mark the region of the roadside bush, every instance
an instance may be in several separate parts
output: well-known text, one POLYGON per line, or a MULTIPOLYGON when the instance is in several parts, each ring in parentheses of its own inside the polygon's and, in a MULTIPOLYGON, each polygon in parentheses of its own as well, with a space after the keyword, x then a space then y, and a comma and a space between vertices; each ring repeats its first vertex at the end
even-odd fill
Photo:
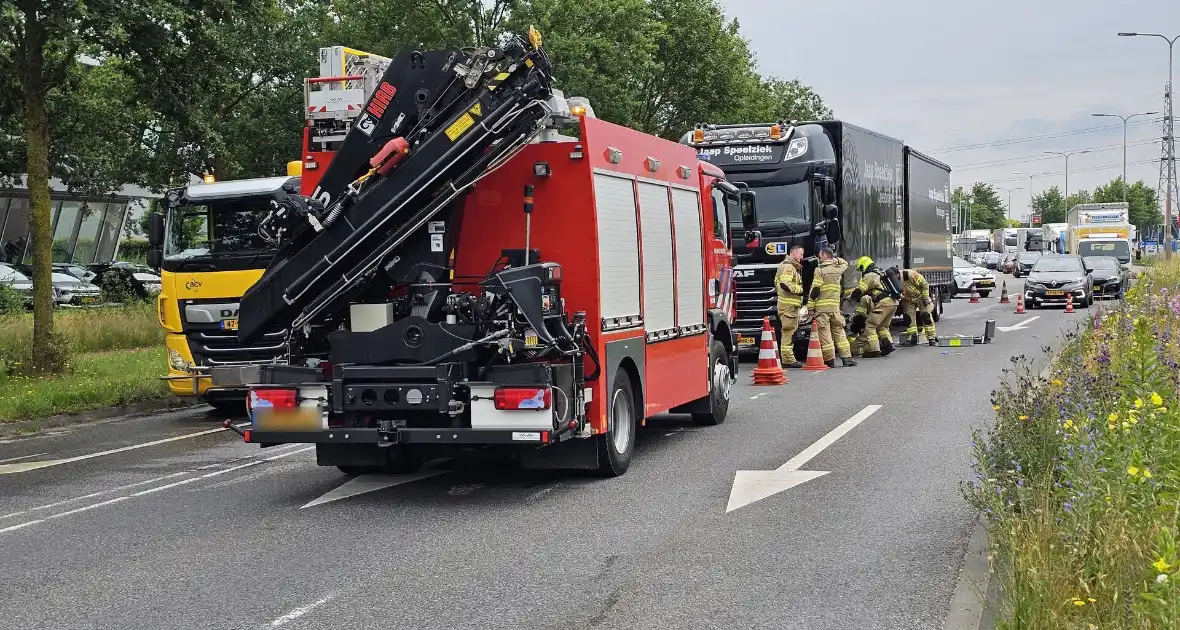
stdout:
POLYGON ((98 283, 101 294, 101 301, 105 303, 111 303, 126 304, 137 301, 141 301, 135 293, 128 277, 121 273, 104 273, 98 283))
POLYGON ((996 574, 1004 590, 1004 610, 996 611, 996 628, 1180 628, 1180 554, 1175 533, 1180 515, 1180 407, 1177 386, 1180 369, 1180 265, 1160 263, 1136 281, 1123 305, 1093 313, 1066 342, 1045 375, 1033 374, 1029 357, 1017 357, 1002 386, 994 393, 995 425, 974 435, 975 478, 963 488, 967 497, 989 520, 996 574))
POLYGON ((26 309, 24 298, 19 292, 6 285, 0 285, 0 316, 10 315, 24 312, 26 309))

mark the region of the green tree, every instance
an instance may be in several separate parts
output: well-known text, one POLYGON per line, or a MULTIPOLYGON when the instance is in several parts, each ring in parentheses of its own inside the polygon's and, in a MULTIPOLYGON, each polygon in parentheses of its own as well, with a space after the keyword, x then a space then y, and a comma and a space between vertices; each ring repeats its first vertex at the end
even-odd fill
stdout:
POLYGON ((1055 223, 1060 223, 1065 221, 1065 217, 1064 200, 1060 188, 1054 185, 1038 194, 1033 196, 1032 203, 1034 213, 1040 214, 1042 224, 1055 223))
POLYGON ((777 77, 771 77, 761 81, 757 91, 758 98, 752 100, 748 114, 748 120, 755 120, 760 122, 784 120, 808 121, 832 119, 833 115, 832 111, 812 88, 804 84, 797 78, 788 81, 777 77))
MULTIPOLYGON (((49 178, 54 171, 100 180, 87 171, 103 166, 82 163, 78 154, 54 155, 55 139, 64 127, 54 118, 55 104, 82 100, 77 87, 86 80, 81 61, 83 53, 101 62, 118 58, 139 71, 137 78, 152 74, 157 80, 149 86, 136 80, 137 89, 151 88, 151 96, 184 95, 186 85, 199 82, 176 66, 156 65, 169 56, 159 52, 199 49, 200 53, 216 58, 217 48, 206 33, 233 16, 235 11, 250 8, 252 2, 221 0, 196 4, 185 0, 102 0, 65 2, 54 0, 0 0, 0 75, 7 92, 0 105, 9 108, 0 119, 12 117, 3 125, 9 133, 17 131, 18 141, 7 140, 6 149, 24 152, 23 164, 30 201, 30 227, 34 292, 34 370, 53 371, 64 366, 53 336, 51 271, 52 239, 49 178)), ((79 125, 98 124, 103 121, 79 121, 79 125)), ((0 162, 12 164, 11 157, 0 162)))
POLYGON ((977 182, 972 186, 969 196, 969 204, 971 215, 971 224, 973 229, 995 229, 1004 227, 1007 221, 1005 211, 1004 204, 996 190, 989 184, 977 182))
POLYGON ((1142 227, 1162 223, 1162 215, 1160 211, 1158 196, 1156 190, 1146 185, 1144 181, 1140 180, 1127 188, 1121 177, 1117 177, 1106 185, 1097 187, 1092 195, 1093 201, 1101 203, 1120 202, 1124 200, 1124 194, 1129 207, 1129 222, 1134 225, 1142 227))

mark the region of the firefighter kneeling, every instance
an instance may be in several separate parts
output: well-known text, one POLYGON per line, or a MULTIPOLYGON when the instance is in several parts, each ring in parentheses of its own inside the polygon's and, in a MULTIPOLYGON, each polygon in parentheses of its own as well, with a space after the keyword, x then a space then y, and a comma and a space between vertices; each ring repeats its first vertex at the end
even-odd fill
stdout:
POLYGON ((888 272, 880 270, 868 256, 859 258, 857 266, 862 275, 857 288, 852 292, 851 299, 858 304, 852 323, 852 331, 858 335, 851 348, 853 355, 863 354, 866 358, 885 357, 894 350, 890 328, 893 316, 897 308, 897 300, 901 297, 900 275, 893 267, 888 272))
POLYGON ((907 269, 902 271, 903 287, 901 306, 907 325, 905 332, 906 338, 902 345, 913 346, 918 344, 919 331, 926 337, 929 345, 933 346, 937 345, 937 340, 933 317, 934 302, 931 297, 929 284, 919 272, 907 269))
POLYGON ((856 366, 856 362, 851 357, 850 346, 845 333, 845 320, 840 310, 841 302, 842 277, 848 266, 847 262, 835 256, 831 249, 825 248, 820 251, 819 258, 820 262, 815 272, 809 297, 815 312, 814 318, 816 322, 820 338, 820 345, 824 363, 830 367, 835 367, 835 357, 837 350, 844 367, 856 366))

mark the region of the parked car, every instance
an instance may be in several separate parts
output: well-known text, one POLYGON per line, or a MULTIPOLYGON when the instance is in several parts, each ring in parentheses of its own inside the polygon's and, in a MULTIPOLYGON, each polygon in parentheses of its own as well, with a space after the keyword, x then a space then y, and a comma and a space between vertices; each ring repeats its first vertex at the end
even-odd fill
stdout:
POLYGON ((91 282, 95 276, 93 272, 82 266, 70 263, 54 263, 52 266, 53 271, 68 274, 85 282, 91 282))
MULTIPOLYGON (((97 304, 100 300, 100 289, 95 285, 80 279, 71 274, 58 270, 55 265, 51 274, 55 304, 60 305, 80 306, 97 304)), ((30 278, 33 276, 32 265, 11 265, 30 278)))
POLYGON ((111 264, 93 265, 89 268, 95 273, 93 282, 101 286, 111 278, 120 279, 128 285, 132 293, 139 299, 153 299, 160 293, 162 285, 161 277, 155 273, 149 268, 129 263, 115 263, 111 264))
POLYGON ((1028 275, 1036 261, 1044 254, 1039 251, 1023 251, 1016 254, 1012 271, 1014 277, 1019 278, 1028 275))
POLYGON ((1117 258, 1109 256, 1089 256, 1083 258, 1083 265, 1092 277, 1092 292, 1095 298, 1109 298, 1122 299, 1129 283, 1129 274, 1117 258))
POLYGON ((1071 295, 1074 303, 1084 308, 1093 304, 1093 275, 1087 271, 1080 257, 1073 255, 1042 256, 1036 261, 1025 283, 1025 301, 1030 308, 1036 308, 1047 303, 1064 304, 1071 295))
POLYGON ((962 258, 956 256, 952 260, 955 285, 954 288, 955 294, 964 293, 970 293, 972 289, 976 290, 980 296, 986 298, 995 287, 995 275, 985 268, 974 265, 962 258))
POLYGON ((25 299, 26 303, 32 303, 32 282, 27 276, 17 269, 10 265, 5 263, 0 263, 0 285, 4 285, 20 294, 25 299))

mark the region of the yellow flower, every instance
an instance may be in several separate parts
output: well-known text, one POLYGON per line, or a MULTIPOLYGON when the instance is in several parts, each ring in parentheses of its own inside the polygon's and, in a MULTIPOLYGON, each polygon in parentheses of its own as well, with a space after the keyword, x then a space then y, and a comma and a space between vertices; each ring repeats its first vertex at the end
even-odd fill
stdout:
POLYGON ((1133 425, 1136 425, 1138 421, 1136 417, 1132 416, 1129 419, 1129 423, 1133 425))
POLYGON ((1134 402, 1134 406, 1138 409, 1141 409, 1144 405, 1144 403, 1142 399, 1138 398, 1136 398, 1134 402))
POLYGON ((1161 396, 1157 392, 1152 392, 1150 399, 1153 406, 1158 407, 1162 406, 1163 401, 1161 396))
POLYGON ((993 410, 997 412, 1000 411, 1000 406, 998 405, 993 405, 993 410))
POLYGON ((1122 427, 1125 429, 1129 429, 1130 424, 1126 421, 1123 421, 1125 422, 1122 422, 1122 427))
POLYGON ((1143 476, 1146 478, 1152 478, 1152 474, 1149 469, 1144 468, 1143 472, 1143 476))
POLYGON ((1113 423, 1117 422, 1119 416, 1115 413, 1110 413, 1107 418, 1108 422, 1113 424, 1113 423))
POLYGON ((1172 565, 1171 565, 1161 557, 1151 566, 1155 567, 1158 572, 1162 573, 1166 572, 1172 568, 1172 565))
POLYGON ((1029 416, 1025 415, 1020 415, 1018 419, 1021 421, 1027 421, 1029 418, 1029 416))
POLYGON ((1056 386, 1060 386, 1064 383, 1059 379, 1052 379, 1052 384, 1056 386))
POLYGON ((1064 424, 1064 428, 1069 429, 1073 428, 1074 426, 1072 419, 1067 419, 1064 424))
POLYGON ((1075 606, 1077 606, 1081 607, 1086 605, 1086 602, 1083 600, 1078 598, 1074 598, 1073 597, 1072 602, 1075 606))
POLYGON ((1133 466, 1129 466, 1127 470, 1128 475, 1133 476, 1133 477, 1138 475, 1140 471, 1138 467, 1133 466))

